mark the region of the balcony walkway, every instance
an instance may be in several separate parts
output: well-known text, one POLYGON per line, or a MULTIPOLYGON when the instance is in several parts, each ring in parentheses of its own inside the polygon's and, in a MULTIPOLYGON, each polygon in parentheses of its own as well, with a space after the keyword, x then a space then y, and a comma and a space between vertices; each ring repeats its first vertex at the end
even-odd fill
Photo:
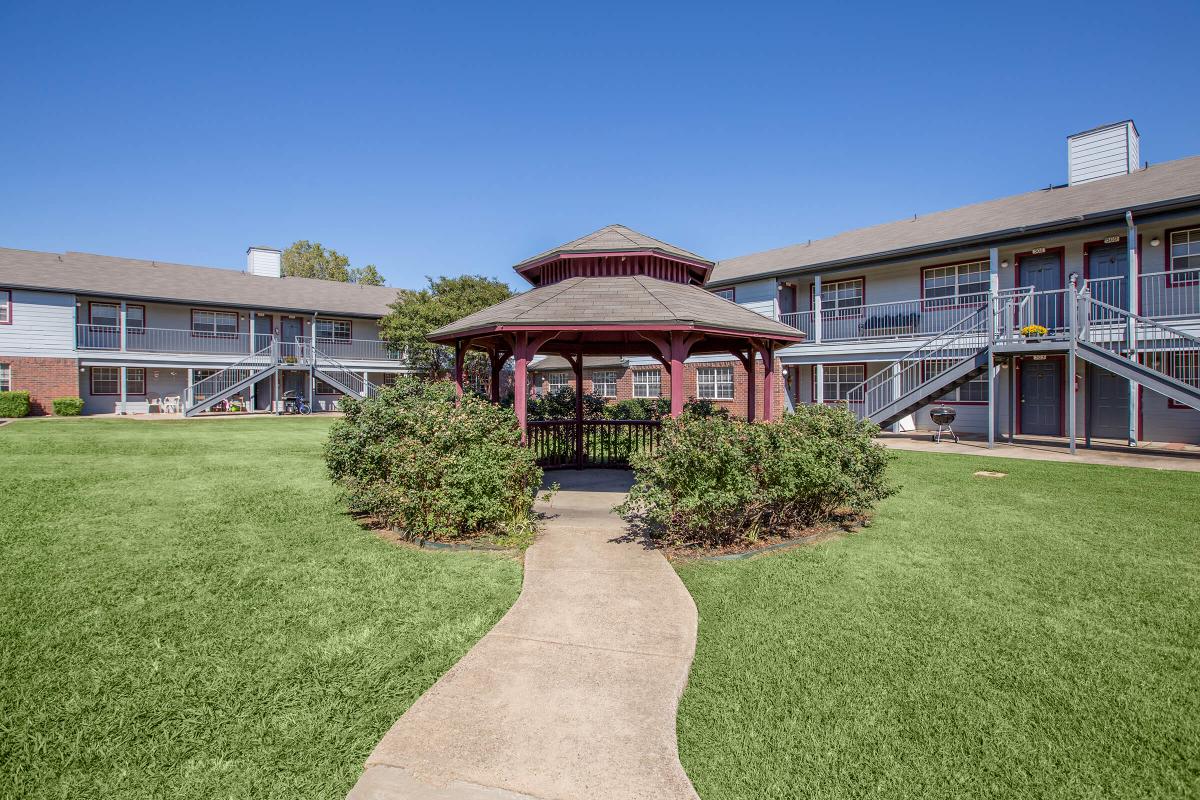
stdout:
POLYGON ((631 484, 629 473, 610 469, 556 474, 564 489, 540 509, 549 516, 545 532, 527 552, 524 584, 520 598, 499 624, 407 711, 375 748, 349 800, 528 800, 539 797, 560 800, 698 800, 678 760, 675 723, 678 700, 685 687, 696 641, 697 613, 691 597, 662 554, 632 542, 619 542, 627 527, 611 510, 631 484))
POLYGON ((959 434, 960 442, 956 444, 947 437, 939 444, 932 442, 930 432, 918 432, 899 433, 881 432, 878 438, 883 444, 893 449, 1015 459, 1147 468, 1152 469, 1200 472, 1200 446, 1171 443, 1167 444, 1143 442, 1133 449, 1118 440, 1094 440, 1091 448, 1079 447, 1075 455, 1070 454, 1066 438, 1021 435, 1016 437, 1012 445, 997 439, 995 448, 989 449, 985 438, 976 438, 969 434, 959 434))

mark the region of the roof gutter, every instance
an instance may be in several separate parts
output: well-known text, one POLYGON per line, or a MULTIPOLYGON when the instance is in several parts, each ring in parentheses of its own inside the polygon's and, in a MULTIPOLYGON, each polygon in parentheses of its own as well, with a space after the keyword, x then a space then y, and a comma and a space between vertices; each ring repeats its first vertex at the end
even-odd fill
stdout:
POLYGON ((808 275, 856 268, 868 263, 880 266, 977 249, 983 246, 1012 245, 1028 240, 1043 238, 1048 234, 1064 231, 1085 232, 1093 228, 1107 227, 1125 222, 1126 215, 1139 214, 1139 223, 1144 224, 1194 214, 1199 211, 1200 195, 1193 195, 1186 198, 1142 205, 1123 210, 1113 210, 1069 218, 1036 225, 1023 226, 966 237, 814 264, 802 267, 784 267, 706 283, 705 288, 720 288, 756 280, 783 276, 808 275))

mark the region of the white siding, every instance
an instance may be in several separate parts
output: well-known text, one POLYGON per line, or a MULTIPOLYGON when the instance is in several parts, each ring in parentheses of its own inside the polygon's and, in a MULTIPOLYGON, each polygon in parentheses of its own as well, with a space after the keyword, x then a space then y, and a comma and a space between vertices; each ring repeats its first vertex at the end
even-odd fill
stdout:
POLYGON ((273 249, 252 247, 247 250, 247 272, 253 275, 277 278, 281 276, 281 252, 273 249))
POLYGON ((12 294, 12 324, 0 325, 0 354, 16 356, 74 357, 75 302, 74 295, 13 289, 12 294))
POLYGON ((1131 121, 1068 137, 1068 180, 1071 185, 1128 173, 1136 169, 1140 159, 1138 135, 1131 121))
POLYGON ((775 279, 767 279, 735 285, 735 302, 755 312, 774 319, 776 315, 776 299, 777 291, 775 279))

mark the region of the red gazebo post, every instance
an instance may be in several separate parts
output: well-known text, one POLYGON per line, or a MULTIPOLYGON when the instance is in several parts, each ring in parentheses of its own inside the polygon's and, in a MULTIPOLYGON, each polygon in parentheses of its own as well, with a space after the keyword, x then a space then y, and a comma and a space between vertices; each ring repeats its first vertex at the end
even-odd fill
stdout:
POLYGON ((454 347, 454 378, 456 393, 456 401, 460 403, 464 392, 464 369, 466 348, 469 341, 465 341, 461 339, 456 339, 454 347))
POLYGON ((760 343, 759 348, 764 364, 763 420, 769 422, 773 420, 773 394, 775 378, 774 365, 774 347, 768 340, 760 343))

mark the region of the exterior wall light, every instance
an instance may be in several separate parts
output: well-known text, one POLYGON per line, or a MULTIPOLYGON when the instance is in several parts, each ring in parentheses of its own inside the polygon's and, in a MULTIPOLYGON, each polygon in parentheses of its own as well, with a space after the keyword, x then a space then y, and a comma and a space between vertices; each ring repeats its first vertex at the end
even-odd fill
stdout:
POLYGON ((1000 264, 1001 268, 1003 268, 1007 269, 1009 266, 1009 262, 1007 259, 1003 259, 1000 264))
POLYGON ((1160 239, 1156 236, 1151 238, 1150 243, 1151 247, 1158 247, 1160 243, 1160 239))

